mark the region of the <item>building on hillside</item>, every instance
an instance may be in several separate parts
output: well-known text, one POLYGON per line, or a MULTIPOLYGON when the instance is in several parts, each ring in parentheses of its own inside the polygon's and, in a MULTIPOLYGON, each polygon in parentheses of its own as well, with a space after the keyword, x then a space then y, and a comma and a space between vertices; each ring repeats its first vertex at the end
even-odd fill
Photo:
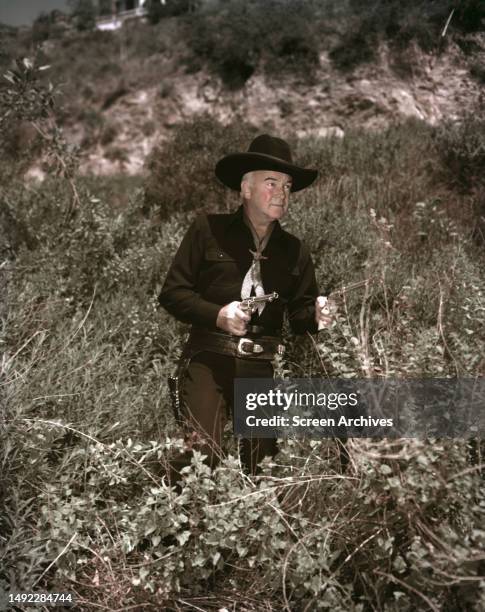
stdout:
MULTIPOLYGON (((100 30, 114 30, 120 28, 125 20, 135 18, 141 18, 147 14, 147 8, 148 0, 94 0, 98 14, 96 21, 96 28, 100 30)), ((161 4, 165 4, 166 0, 158 0, 161 4)))

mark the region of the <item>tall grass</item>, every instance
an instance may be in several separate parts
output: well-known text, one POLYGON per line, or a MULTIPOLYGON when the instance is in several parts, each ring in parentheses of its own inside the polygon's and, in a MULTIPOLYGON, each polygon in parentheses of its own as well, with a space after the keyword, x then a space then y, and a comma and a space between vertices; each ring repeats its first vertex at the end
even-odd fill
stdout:
MULTIPOLYGON (((476 454, 472 464, 466 441, 352 440, 348 445, 350 462, 346 473, 340 471, 336 441, 281 441, 279 454, 255 480, 243 476, 232 437, 227 433, 228 455, 212 474, 198 454, 185 472, 181 494, 169 489, 160 478, 171 452, 185 445, 171 415, 165 380, 181 347, 186 329, 157 308, 156 298, 168 266, 191 218, 202 210, 227 210, 234 202, 212 182, 209 164, 221 154, 221 127, 204 121, 183 127, 167 150, 152 158, 151 199, 134 187, 127 201, 113 205, 109 193, 124 190, 126 185, 91 182, 78 185, 82 206, 65 218, 67 190, 55 180, 30 188, 13 183, 2 190, 12 227, 25 229, 12 234, 1 271, 7 284, 9 305, 2 318, 3 332, 1 448, 2 486, 0 587, 4 590, 62 590, 76 593, 79 609, 186 609, 236 606, 241 609, 427 610, 480 610, 483 606, 484 489, 476 454), (198 172, 186 171, 199 142, 198 172), (194 187, 197 199, 180 199, 194 187), (163 175, 171 179, 154 189, 163 175)), ((312 251, 320 284, 327 291, 366 277, 369 285, 346 296, 337 325, 314 340, 287 338, 290 351, 282 366, 289 375, 361 377, 471 377, 483 375, 485 366, 483 250, 475 235, 476 196, 454 183, 440 132, 413 121, 374 135, 359 130, 338 139, 309 139, 296 142, 297 158, 322 170, 318 185, 294 198, 286 227, 305 238, 312 251)), ((244 149, 242 130, 230 125, 226 134, 235 134, 244 149)))

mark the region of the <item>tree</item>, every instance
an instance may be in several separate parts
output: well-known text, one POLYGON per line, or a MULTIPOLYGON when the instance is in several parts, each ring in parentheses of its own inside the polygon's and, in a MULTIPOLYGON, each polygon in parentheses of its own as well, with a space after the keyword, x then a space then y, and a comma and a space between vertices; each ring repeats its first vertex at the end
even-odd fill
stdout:
POLYGON ((151 24, 155 24, 159 22, 162 17, 164 17, 164 7, 160 1, 161 0, 150 0, 146 3, 147 11, 147 15, 148 19, 151 24))
POLYGON ((79 31, 88 31, 94 29, 96 22, 96 10, 92 0, 69 0, 69 4, 72 8, 72 17, 74 20, 76 27, 79 31))
POLYGON ((51 20, 49 16, 46 12, 41 12, 35 20, 33 24, 32 31, 33 41, 36 43, 41 43, 46 40, 50 37, 51 20))

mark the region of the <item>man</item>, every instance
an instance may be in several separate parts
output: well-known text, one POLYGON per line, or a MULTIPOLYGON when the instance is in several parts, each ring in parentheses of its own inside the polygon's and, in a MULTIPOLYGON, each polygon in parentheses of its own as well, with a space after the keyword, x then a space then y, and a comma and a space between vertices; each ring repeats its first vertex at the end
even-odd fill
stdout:
MULTIPOLYGON (((211 466, 215 466, 221 453, 221 440, 225 422, 232 406, 234 378, 273 378, 272 359, 284 349, 279 338, 285 310, 294 333, 315 332, 320 328, 331 324, 332 318, 323 298, 318 293, 313 264, 308 250, 299 239, 282 229, 278 221, 284 217, 288 209, 290 193, 299 191, 311 185, 317 176, 316 170, 302 168, 293 163, 290 148, 284 140, 264 134, 254 139, 247 152, 227 155, 217 163, 215 170, 217 178, 230 189, 241 193, 242 205, 234 214, 204 215, 197 218, 187 232, 170 268, 159 298, 160 304, 177 319, 192 324, 190 336, 182 356, 179 373, 182 377, 181 392, 181 421, 192 433, 192 446, 202 452, 211 466), (241 300, 253 296, 260 297, 273 292, 279 296, 275 299, 258 305, 254 314, 242 307, 241 300)), ((261 460, 276 453, 276 441, 271 439, 241 441, 240 453, 242 465, 252 474, 261 460)), ((189 451, 172 462, 171 482, 178 480, 180 469, 189 463, 191 455, 189 451)))

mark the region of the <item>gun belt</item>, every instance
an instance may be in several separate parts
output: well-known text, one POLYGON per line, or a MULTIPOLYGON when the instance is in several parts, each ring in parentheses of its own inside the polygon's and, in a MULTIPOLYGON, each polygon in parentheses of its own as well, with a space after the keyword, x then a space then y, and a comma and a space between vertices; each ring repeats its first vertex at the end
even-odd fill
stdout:
POLYGON ((284 347, 280 338, 272 336, 241 337, 207 330, 193 329, 190 334, 185 350, 193 354, 202 351, 209 351, 233 357, 264 360, 269 361, 273 360, 276 355, 282 355, 284 352, 284 347))

